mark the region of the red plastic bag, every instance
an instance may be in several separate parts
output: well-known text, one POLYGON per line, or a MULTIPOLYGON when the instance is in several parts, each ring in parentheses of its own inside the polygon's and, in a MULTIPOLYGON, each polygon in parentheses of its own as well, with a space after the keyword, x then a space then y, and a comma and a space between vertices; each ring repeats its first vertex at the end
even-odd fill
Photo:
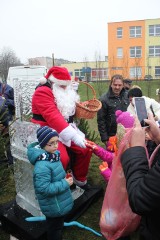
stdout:
POLYGON ((141 217, 137 214, 133 213, 129 205, 127 192, 126 187, 126 182, 124 174, 120 160, 122 154, 129 146, 129 142, 132 132, 131 128, 125 135, 120 144, 117 156, 114 157, 113 164, 112 173, 107 186, 105 194, 101 212, 100 223, 101 233, 109 240, 114 240, 120 237, 128 235, 136 230, 140 222, 141 217))

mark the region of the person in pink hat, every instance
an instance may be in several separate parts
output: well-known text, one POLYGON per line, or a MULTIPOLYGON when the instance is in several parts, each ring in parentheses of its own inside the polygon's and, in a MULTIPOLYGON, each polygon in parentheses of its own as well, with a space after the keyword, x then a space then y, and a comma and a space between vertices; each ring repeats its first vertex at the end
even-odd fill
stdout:
POLYGON ((84 189, 86 190, 90 187, 87 183, 87 177, 89 165, 92 153, 85 145, 85 135, 77 127, 73 120, 76 108, 76 103, 80 101, 80 98, 78 94, 74 89, 72 85, 71 77, 67 69, 59 66, 55 66, 50 68, 45 77, 40 79, 40 83, 37 87, 33 95, 32 100, 32 114, 33 112, 32 122, 38 124, 42 126, 48 126, 54 129, 58 132, 59 136, 59 142, 58 149, 61 153, 61 158, 62 164, 65 170, 66 170, 69 164, 70 159, 69 154, 71 154, 73 158, 71 165, 73 175, 74 183, 84 189))
MULTIPOLYGON (((108 142, 107 149, 105 149, 97 144, 93 142, 89 141, 86 141, 86 146, 92 150, 94 154, 100 158, 103 161, 99 167, 100 171, 100 173, 103 177, 106 182, 108 182, 112 172, 112 162, 114 158, 118 151, 118 141, 120 144, 120 135, 119 137, 117 133, 115 136, 110 137, 108 142)), ((120 110, 115 111, 116 121, 118 125, 122 125, 125 129, 125 131, 126 131, 134 126, 134 122, 135 120, 133 116, 128 112, 127 111, 123 112, 120 110)))

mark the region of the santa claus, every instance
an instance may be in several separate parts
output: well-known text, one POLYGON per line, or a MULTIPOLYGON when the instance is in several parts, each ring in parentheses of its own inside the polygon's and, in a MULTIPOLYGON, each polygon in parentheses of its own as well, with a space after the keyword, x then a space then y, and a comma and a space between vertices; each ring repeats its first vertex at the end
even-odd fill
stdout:
POLYGON ((46 75, 40 82, 33 95, 32 100, 32 114, 33 112, 32 122, 38 124, 42 126, 48 126, 56 130, 59 134, 59 139, 60 139, 58 148, 61 154, 61 159, 64 169, 68 168, 70 158, 69 157, 68 152, 71 153, 73 159, 71 165, 74 180, 75 184, 79 186, 84 189, 88 188, 87 180, 87 176, 89 165, 90 160, 92 153, 85 145, 85 135, 78 129, 73 121, 74 113, 75 115, 76 104, 80 99, 78 94, 73 87, 70 74, 66 68, 57 66, 55 66, 50 69, 46 75))

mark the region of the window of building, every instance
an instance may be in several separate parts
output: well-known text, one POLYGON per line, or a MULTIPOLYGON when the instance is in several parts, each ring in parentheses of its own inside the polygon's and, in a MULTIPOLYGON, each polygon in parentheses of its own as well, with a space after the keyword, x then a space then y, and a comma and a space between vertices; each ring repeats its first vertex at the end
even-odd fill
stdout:
POLYGON ((130 57, 133 58, 140 58, 142 55, 142 48, 140 46, 136 46, 134 47, 130 47, 130 57))
POLYGON ((130 70, 130 78, 142 77, 142 68, 140 67, 131 67, 130 70))
POLYGON ((123 30, 121 26, 120 28, 117 28, 117 38, 122 38, 123 34, 123 30))
POLYGON ((149 36, 160 36, 160 24, 156 24, 158 25, 149 25, 149 36))
POLYGON ((81 69, 76 69, 74 70, 75 76, 76 77, 85 77, 85 72, 81 69))
POLYGON ((123 58, 123 48, 119 47, 118 49, 117 47, 117 58, 123 58))
POLYGON ((80 75, 79 71, 75 71, 75 76, 77 77, 81 76, 80 75))
POLYGON ((141 26, 133 26, 129 28, 130 30, 130 37, 133 38, 137 38, 142 36, 142 30, 141 26))
POLYGON ((80 74, 81 77, 85 77, 85 73, 81 71, 80 74))
POLYGON ((155 77, 160 77, 160 66, 155 66, 155 77))
POLYGON ((96 78, 97 80, 97 78, 102 79, 107 79, 108 78, 107 73, 108 73, 106 68, 102 68, 98 69, 94 68, 96 69, 92 69, 92 79, 96 78))
POLYGON ((151 57, 155 57, 160 56, 160 46, 149 46, 149 56, 151 57))

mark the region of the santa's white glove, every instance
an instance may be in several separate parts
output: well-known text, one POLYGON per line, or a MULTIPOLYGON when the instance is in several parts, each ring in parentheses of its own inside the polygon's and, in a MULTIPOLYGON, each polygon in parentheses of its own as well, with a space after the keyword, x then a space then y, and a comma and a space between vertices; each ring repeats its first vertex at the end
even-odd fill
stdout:
POLYGON ((86 148, 85 142, 86 142, 84 138, 78 134, 74 135, 74 137, 72 139, 73 142, 78 146, 82 148, 86 148))
POLYGON ((68 126, 59 133, 59 137, 66 142, 70 140, 71 141, 72 141, 77 145, 83 148, 86 148, 85 144, 85 140, 86 141, 84 136, 82 136, 79 134, 78 134, 77 130, 72 127, 73 126, 68 126))

